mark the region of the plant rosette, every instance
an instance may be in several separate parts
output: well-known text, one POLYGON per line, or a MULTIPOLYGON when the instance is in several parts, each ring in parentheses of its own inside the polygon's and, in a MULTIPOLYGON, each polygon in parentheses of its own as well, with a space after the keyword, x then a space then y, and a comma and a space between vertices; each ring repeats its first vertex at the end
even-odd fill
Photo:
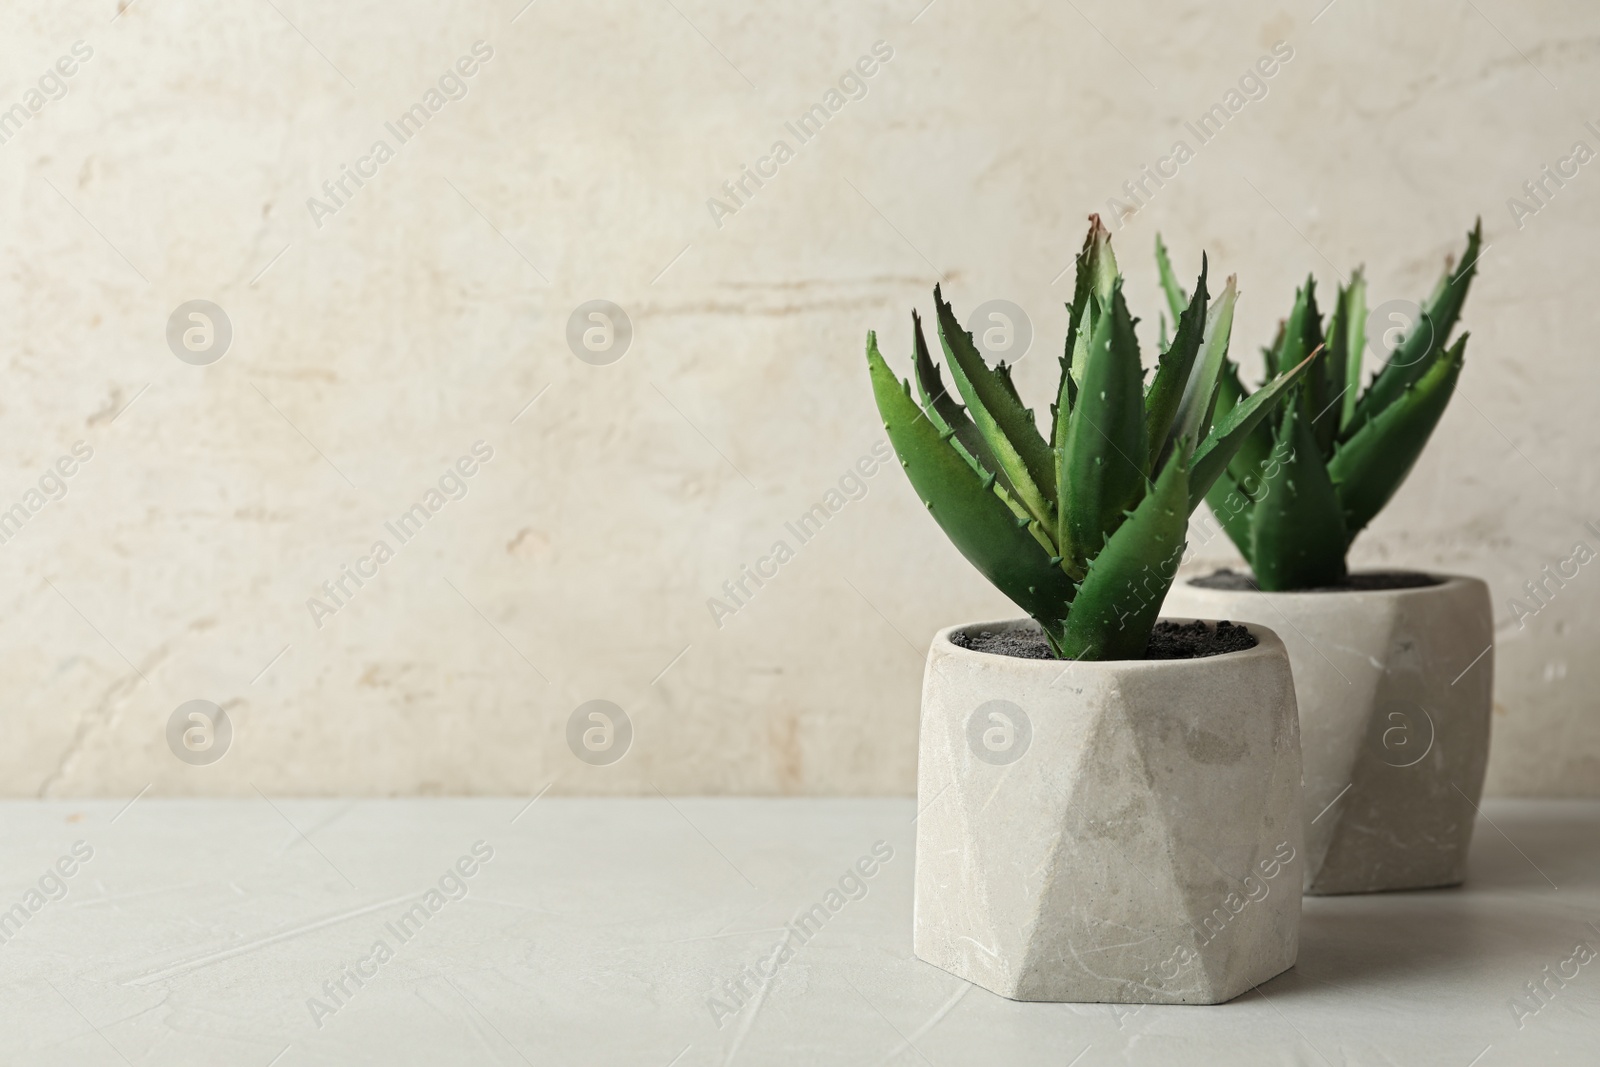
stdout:
MULTIPOLYGON (((1446 409, 1462 371, 1468 334, 1451 341, 1476 271, 1482 242, 1481 223, 1470 232, 1459 265, 1449 261, 1426 302, 1385 301, 1370 313, 1361 270, 1339 287, 1326 322, 1318 307, 1314 279, 1307 278, 1272 344, 1262 350, 1267 376, 1321 347, 1327 353, 1303 378, 1296 396, 1255 427, 1206 495, 1211 510, 1251 568, 1251 574, 1177 583, 1167 610, 1265 623, 1281 633, 1294 668, 1304 750, 1308 893, 1332 894, 1449 886, 1462 881, 1487 759, 1492 699, 1493 631, 1488 590, 1480 580, 1450 576, 1350 574, 1346 560, 1352 543, 1401 487, 1446 409), (1362 389, 1364 353, 1381 354, 1381 364, 1362 389)), ((1249 397, 1230 360, 1221 377, 1220 411, 1249 397)), ((1172 307, 1183 300, 1159 242, 1157 259, 1172 307)))
POLYGON ((1184 551, 1188 517, 1259 428, 1292 394, 1319 353, 1313 350, 1222 412, 1223 377, 1237 291, 1232 277, 1213 301, 1204 258, 1192 295, 1178 296, 1163 263, 1163 287, 1179 309, 1170 338, 1164 324, 1148 383, 1109 232, 1093 216, 1078 264, 1059 381, 1044 430, 1021 398, 1006 363, 989 366, 937 287, 936 321, 950 392, 913 314, 913 387, 890 369, 869 332, 866 362, 882 423, 917 496, 960 553, 1030 617, 987 635, 972 626, 943 631, 935 638, 923 691, 914 943, 918 957, 1010 998, 1027 1000, 1217 1004, 1292 966, 1299 940, 1300 768, 1292 678, 1282 643, 1266 628, 1158 626, 1158 614, 1184 551))
POLYGON ((1286 645, 1297 689, 1304 771, 1305 892, 1318 895, 1445 887, 1462 883, 1487 762, 1492 704, 1493 620, 1488 588, 1480 579, 1445 575, 1426 576, 1429 584, 1384 588, 1380 577, 1358 573, 1349 580, 1356 588, 1290 592, 1259 592, 1234 579, 1220 588, 1179 580, 1166 600, 1166 611, 1271 624, 1286 645))
POLYGON ((1292 966, 1297 956, 1301 897, 1300 753, 1293 681, 1282 641, 1266 627, 1249 626, 1255 647, 1196 658, 1066 662, 995 654, 958 645, 983 630, 1006 635, 1035 628, 1028 620, 951 627, 935 637, 925 673, 919 752, 913 949, 918 957, 1007 998, 1028 1001, 1212 1004, 1230 1000, 1292 966))

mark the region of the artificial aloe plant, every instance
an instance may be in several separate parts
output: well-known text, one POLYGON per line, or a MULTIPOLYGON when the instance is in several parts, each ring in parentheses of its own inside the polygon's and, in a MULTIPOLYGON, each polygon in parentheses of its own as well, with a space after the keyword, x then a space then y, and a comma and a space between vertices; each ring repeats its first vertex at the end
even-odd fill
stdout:
MULTIPOLYGON (((1272 420, 1255 424, 1206 495, 1209 506, 1251 567, 1261 590, 1278 591, 1339 585, 1347 576, 1346 554, 1353 540, 1379 512, 1406 478, 1451 398, 1463 361, 1467 335, 1448 345, 1475 272, 1481 241, 1481 219, 1469 235, 1461 266, 1447 267, 1412 331, 1402 335, 1365 391, 1360 391, 1367 316, 1365 283, 1359 270, 1340 289, 1325 331, 1317 303, 1314 278, 1308 278, 1272 346, 1263 350, 1268 378, 1300 363, 1307 354, 1326 344, 1327 354, 1300 382, 1272 420)), ((1235 406, 1249 401, 1235 365, 1225 360, 1216 417, 1222 421, 1235 406)), ((1186 303, 1158 237, 1156 259, 1174 316, 1186 303)))
POLYGON ((936 286, 937 325, 946 365, 966 406, 947 393, 913 311, 914 366, 920 404, 881 358, 874 332, 867 336, 867 359, 876 401, 891 442, 920 498, 959 550, 996 586, 1037 621, 1057 657, 1091 661, 1142 657, 1184 547, 1188 517, 1239 449, 1305 370, 1314 352, 1223 412, 1217 406, 1236 298, 1232 277, 1215 303, 1209 300, 1204 259, 1193 296, 1184 301, 1148 389, 1109 234, 1094 215, 1080 256, 1059 383, 1046 439, 1016 391, 1007 365, 988 366, 936 286))

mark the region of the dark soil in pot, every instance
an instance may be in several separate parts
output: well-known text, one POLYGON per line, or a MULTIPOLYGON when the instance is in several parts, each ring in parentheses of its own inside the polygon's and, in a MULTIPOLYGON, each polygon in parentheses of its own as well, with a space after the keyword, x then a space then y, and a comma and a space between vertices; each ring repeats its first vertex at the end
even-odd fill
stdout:
MULTIPOLYGON (((1203 622, 1179 623, 1161 621, 1156 624, 1144 660, 1172 660, 1210 657, 1255 648, 1258 640, 1244 627, 1224 620, 1213 626, 1203 622)), ((958 647, 991 654, 1028 659, 1055 659, 1041 630, 1030 627, 997 633, 984 631, 974 634, 958 632, 951 635, 951 642, 958 647)))
MULTIPOLYGON (((1306 593, 1367 592, 1429 587, 1441 584, 1440 579, 1426 573, 1403 571, 1377 571, 1348 575, 1341 584, 1285 591, 1285 592, 1306 593)), ((1188 580, 1189 584, 1196 587, 1228 591, 1260 591, 1253 575, 1222 569, 1210 575, 1188 580)))

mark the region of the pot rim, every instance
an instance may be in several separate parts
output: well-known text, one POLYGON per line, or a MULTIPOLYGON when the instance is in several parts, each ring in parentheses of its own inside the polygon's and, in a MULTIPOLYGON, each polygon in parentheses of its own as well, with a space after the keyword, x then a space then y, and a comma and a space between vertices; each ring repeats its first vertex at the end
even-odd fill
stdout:
POLYGON ((1202 621, 1214 627, 1221 620, 1246 628, 1258 641, 1253 648, 1204 657, 1160 660, 1139 659, 1097 660, 1028 659, 963 648, 949 640, 954 632, 986 629, 994 633, 1038 626, 1031 617, 1017 617, 988 621, 981 620, 944 627, 935 634, 930 652, 974 663, 1007 664, 1017 671, 1026 671, 1057 678, 1066 671, 1090 671, 1125 674, 1129 671, 1173 673, 1188 670, 1215 670, 1267 659, 1287 659, 1287 648, 1273 630, 1259 623, 1242 620, 1197 619, 1190 617, 1161 615, 1157 621, 1180 623, 1202 621))
MULTIPOLYGON (((1345 601, 1356 598, 1384 599, 1440 595, 1456 591, 1473 584, 1484 585, 1483 579, 1473 576, 1426 570, 1401 571, 1393 567, 1376 567, 1351 570, 1351 574, 1402 573, 1421 574, 1436 580, 1431 585, 1371 590, 1324 590, 1318 591, 1296 590, 1274 591, 1212 588, 1193 584, 1195 579, 1208 576, 1204 574, 1181 576, 1174 582, 1174 588, 1181 586, 1186 595, 1200 595, 1230 597, 1254 595, 1277 599, 1294 598, 1306 598, 1314 602, 1345 601)), ((1218 567, 1208 573, 1231 568, 1218 567)))

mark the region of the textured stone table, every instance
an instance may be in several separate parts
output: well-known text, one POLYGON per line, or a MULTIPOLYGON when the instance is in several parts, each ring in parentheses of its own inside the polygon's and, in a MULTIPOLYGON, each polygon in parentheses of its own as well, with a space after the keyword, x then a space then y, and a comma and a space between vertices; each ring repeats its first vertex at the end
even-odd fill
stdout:
POLYGON ((1579 942, 1600 948, 1600 802, 1489 802, 1479 823, 1468 886, 1462 890, 1307 900, 1298 967, 1220 1008, 1012 1004, 910 956, 913 805, 909 800, 511 799, 360 801, 266 799, 6 802, 0 824, 4 861, 0 911, 0 1061, 13 1065, 589 1064, 691 1067, 715 1064, 1072 1064, 1494 1065, 1596 1062, 1600 1047, 1600 965, 1579 942))

